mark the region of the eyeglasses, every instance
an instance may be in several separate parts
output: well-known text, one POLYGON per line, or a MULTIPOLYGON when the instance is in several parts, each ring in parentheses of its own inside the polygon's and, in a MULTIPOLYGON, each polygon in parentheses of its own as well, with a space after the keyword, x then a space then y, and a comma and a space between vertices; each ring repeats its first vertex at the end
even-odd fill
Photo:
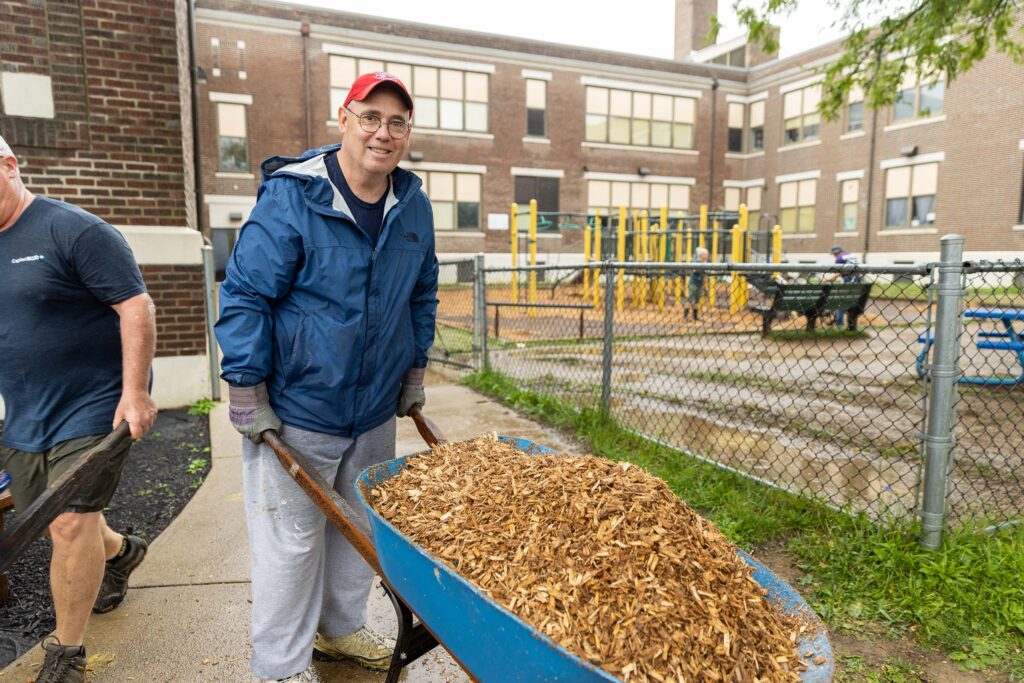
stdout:
MULTIPOLYGON (((347 107, 344 108, 358 118, 359 128, 368 133, 376 133, 382 125, 382 120, 379 115, 368 113, 362 114, 358 114, 347 107)), ((397 139, 401 139, 407 136, 411 129, 411 124, 405 121, 399 120, 393 120, 388 122, 387 127, 392 138, 397 139)))

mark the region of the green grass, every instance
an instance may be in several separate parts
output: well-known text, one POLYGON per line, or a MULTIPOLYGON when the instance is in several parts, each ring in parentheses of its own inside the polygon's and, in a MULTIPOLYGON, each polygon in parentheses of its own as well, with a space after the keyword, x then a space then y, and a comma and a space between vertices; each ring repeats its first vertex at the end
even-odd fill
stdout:
POLYGON ((871 336, 868 330, 862 328, 854 331, 832 327, 818 328, 812 331, 802 330, 783 330, 770 332, 769 337, 774 340, 788 341, 852 339, 865 339, 871 336))
MULTIPOLYGON (((862 517, 852 517, 713 466, 636 435, 593 409, 578 410, 553 397, 524 389, 507 376, 493 372, 477 372, 466 377, 465 384, 534 417, 575 433, 596 455, 636 464, 663 479, 681 499, 710 519, 732 540, 747 550, 766 542, 785 542, 806 574, 803 591, 816 611, 833 627, 857 633, 880 630, 895 635, 912 631, 925 646, 942 648, 963 669, 994 667, 1024 681, 1024 527, 990 536, 963 530, 947 534, 941 549, 930 551, 917 544, 918 529, 911 525, 879 526, 862 517)), ((891 663, 886 677, 867 680, 889 681, 914 680, 913 673, 891 663)))
POLYGON ((836 683, 916 683, 926 681, 922 671, 914 669, 910 664, 897 657, 888 658, 877 664, 872 664, 857 656, 838 656, 837 663, 836 683))
POLYGON ((193 402, 189 407, 187 411, 189 415, 198 416, 205 416, 209 415, 210 411, 216 406, 216 402, 208 398, 200 398, 193 402))

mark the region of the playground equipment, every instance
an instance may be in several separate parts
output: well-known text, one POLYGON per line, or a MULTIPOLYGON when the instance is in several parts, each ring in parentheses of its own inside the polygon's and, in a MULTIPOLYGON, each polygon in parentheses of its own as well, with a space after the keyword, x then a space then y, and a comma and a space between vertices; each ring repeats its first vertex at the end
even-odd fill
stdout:
MULTIPOLYGON (((697 248, 709 249, 709 262, 781 262, 782 247, 781 230, 777 225, 770 231, 751 230, 748 208, 742 204, 737 212, 711 211, 704 204, 697 215, 670 214, 668 208, 644 209, 621 206, 606 217, 598 210, 588 214, 538 211, 536 200, 531 200, 528 212, 521 212, 518 204, 511 204, 510 236, 512 264, 520 266, 521 241, 525 233, 528 257, 525 265, 538 266, 538 234, 545 231, 582 230, 583 262, 579 270, 571 271, 552 286, 570 277, 582 277, 582 298, 598 306, 603 285, 593 264, 606 259, 639 263, 694 263, 697 248), (528 220, 524 231, 520 217, 528 220)), ((634 308, 653 304, 663 311, 667 305, 681 306, 689 293, 687 278, 682 275, 668 277, 655 271, 625 275, 620 268, 615 277, 617 310, 624 308, 626 280, 631 283, 630 303, 634 308)), ((747 278, 738 274, 729 280, 729 312, 734 313, 745 308, 749 299, 747 278)), ((715 308, 718 304, 717 277, 711 275, 700 307, 715 308)), ((527 277, 526 303, 535 304, 537 300, 537 273, 531 270, 527 277)), ((516 273, 512 279, 512 303, 520 302, 520 278, 516 273)), ((529 316, 536 317, 536 310, 530 307, 529 316)))

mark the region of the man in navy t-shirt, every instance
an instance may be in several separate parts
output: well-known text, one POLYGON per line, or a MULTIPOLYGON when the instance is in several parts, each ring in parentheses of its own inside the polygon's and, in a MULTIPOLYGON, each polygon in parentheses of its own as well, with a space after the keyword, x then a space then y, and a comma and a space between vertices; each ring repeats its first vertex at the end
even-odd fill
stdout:
MULTIPOLYGON (((157 411, 147 389, 155 344, 155 310, 129 246, 120 233, 100 219, 72 205, 31 194, 22 182, 17 160, 7 143, 0 137, 0 390, 6 413, 0 441, 0 464, 12 477, 11 492, 16 510, 23 511, 55 480, 122 421, 128 421, 133 439, 141 438, 153 423, 157 411)), ((143 559, 147 547, 142 539, 113 532, 101 514, 115 492, 129 447, 127 443, 112 455, 103 472, 48 527, 52 543, 51 586, 57 619, 55 637, 44 642, 45 660, 36 680, 78 683, 85 681, 84 635, 90 611, 109 611, 120 603, 126 592, 128 575, 143 559)))

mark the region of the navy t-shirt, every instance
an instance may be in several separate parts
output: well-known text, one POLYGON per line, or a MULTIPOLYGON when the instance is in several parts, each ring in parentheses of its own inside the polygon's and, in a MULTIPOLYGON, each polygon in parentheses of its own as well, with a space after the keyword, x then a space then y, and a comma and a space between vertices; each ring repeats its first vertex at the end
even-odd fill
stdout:
POLYGON ((357 225, 365 231, 370 238, 371 244, 375 246, 382 228, 384 215, 384 207, 388 195, 386 191, 377 202, 367 203, 354 194, 344 177, 335 153, 325 155, 325 162, 329 177, 333 185, 338 188, 350 210, 357 225))
POLYGON ((2 445, 30 452, 41 452, 66 439, 109 432, 122 389, 122 362, 119 317, 111 306, 146 291, 137 263, 124 237, 114 228, 81 208, 37 195, 15 223, 0 234, 0 392, 6 408, 2 445))

